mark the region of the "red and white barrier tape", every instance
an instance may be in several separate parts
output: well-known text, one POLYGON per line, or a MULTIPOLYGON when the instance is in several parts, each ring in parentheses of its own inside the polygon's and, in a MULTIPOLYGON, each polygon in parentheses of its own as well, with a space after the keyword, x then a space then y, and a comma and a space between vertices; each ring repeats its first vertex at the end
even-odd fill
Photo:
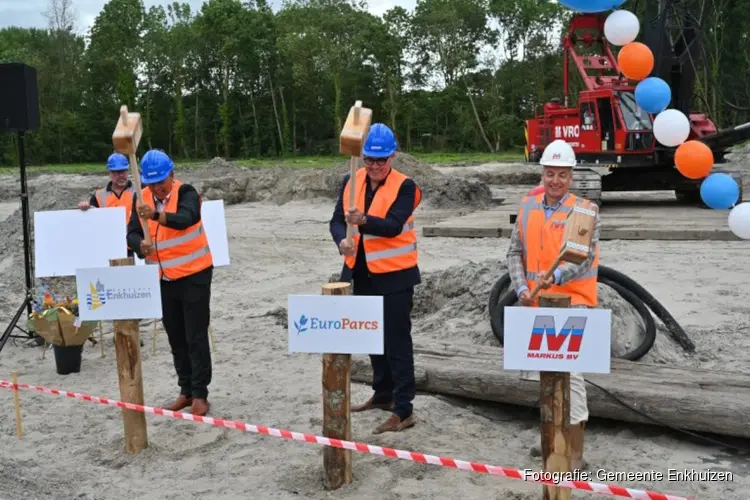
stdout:
MULTIPOLYGON (((542 477, 538 474, 526 474, 521 470, 496 466, 377 446, 260 426, 253 425, 242 422, 194 415, 189 413, 178 412, 77 393, 19 383, 17 388, 28 389, 47 394, 72 398, 176 419, 189 420, 218 427, 230 428, 248 432, 301 441, 416 462, 511 478, 539 484, 546 484, 591 492, 596 494, 645 500, 695 500, 690 497, 677 496, 586 481, 556 481, 542 477)), ((0 380, 0 388, 18 390, 12 382, 0 380)))

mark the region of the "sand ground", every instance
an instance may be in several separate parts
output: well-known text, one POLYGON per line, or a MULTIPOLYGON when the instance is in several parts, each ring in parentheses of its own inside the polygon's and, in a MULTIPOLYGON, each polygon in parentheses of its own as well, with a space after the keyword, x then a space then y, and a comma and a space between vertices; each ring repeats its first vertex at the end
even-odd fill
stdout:
MULTIPOLYGON (((134 457, 124 454, 121 411, 108 407, 26 391, 21 393, 25 439, 16 440, 11 391, 0 391, 0 498, 4 500, 69 499, 105 500, 134 499, 365 499, 448 498, 475 499, 539 499, 541 486, 514 480, 369 455, 353 453, 353 483, 333 493, 322 488, 322 447, 148 415, 149 449, 134 457)), ((320 355, 288 354, 286 331, 277 309, 286 307, 288 294, 315 293, 342 265, 327 229, 333 203, 329 197, 290 200, 281 205, 268 200, 232 204, 226 207, 231 266, 215 270, 212 303, 212 324, 215 340, 213 381, 210 387, 213 416, 319 435, 322 424, 320 355)), ((750 368, 750 321, 747 314, 748 247, 746 242, 701 242, 603 241, 601 261, 631 276, 660 300, 694 340, 698 352, 688 357, 662 333, 647 360, 745 372, 750 368)), ((419 394, 414 402, 418 425, 404 432, 373 436, 370 431, 387 416, 383 411, 353 416, 353 437, 356 441, 522 469, 540 470, 542 461, 528 452, 539 441, 538 414, 530 410, 455 400, 437 395, 419 394)), ((619 485, 712 500, 745 500, 750 486, 750 456, 657 427, 648 427, 593 419, 586 433, 585 453, 592 471, 627 473, 682 471, 732 471, 732 482, 617 480, 619 485)), ((434 293, 446 284, 482 275, 482 284, 475 293, 441 291, 445 297, 416 312, 414 336, 487 343, 492 336, 486 312, 487 288, 501 275, 507 239, 420 238, 420 264, 425 282, 418 294, 434 293)), ((86 344, 81 374, 56 375, 52 350, 42 359, 42 348, 27 348, 11 340, 0 355, 0 380, 16 369, 23 382, 114 398, 119 398, 114 346, 108 334, 102 360, 99 347, 86 344)), ((177 395, 177 386, 165 333, 158 330, 156 354, 151 353, 152 327, 142 327, 145 404, 160 407, 177 395)), ((20 302, 20 239, 17 231, 0 240, 0 285, 5 291, 0 302, 0 315, 8 319, 20 302)), ((95 179, 58 175, 63 194, 43 209, 70 208, 95 179)), ((0 180, 0 219, 5 218, 0 229, 18 225, 12 180, 0 180)), ((471 208, 442 206, 419 208, 417 224, 421 226, 471 208)), ((368 386, 353 383, 353 400, 357 403, 370 395, 368 386)), ((41 194, 51 179, 39 178, 31 182, 41 194)), ((592 494, 575 492, 573 498, 591 498, 592 494)), ((417 295, 422 306, 431 297, 417 295)), ((734 445, 750 448, 749 444, 731 440, 734 445)))

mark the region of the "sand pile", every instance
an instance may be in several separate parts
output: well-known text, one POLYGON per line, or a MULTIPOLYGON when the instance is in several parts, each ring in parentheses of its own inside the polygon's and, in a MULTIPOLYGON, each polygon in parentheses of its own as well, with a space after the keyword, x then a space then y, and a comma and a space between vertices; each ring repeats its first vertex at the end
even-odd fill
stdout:
POLYGON ((437 170, 456 179, 462 178, 473 179, 486 184, 498 186, 507 185, 535 185, 539 184, 541 177, 541 167, 538 165, 528 165, 521 163, 489 163, 480 165, 469 165, 461 167, 453 166, 436 166, 437 170))
MULTIPOLYGON (((221 170, 212 177, 202 182, 200 186, 206 199, 224 199, 227 204, 260 201, 282 204, 295 200, 306 200, 318 198, 333 199, 337 197, 345 174, 348 173, 348 161, 337 167, 329 169, 290 169, 286 168, 236 169, 221 176, 221 170)), ((424 191, 423 203, 438 208, 444 208, 458 206, 484 207, 491 203, 492 195, 487 185, 480 180, 447 176, 407 154, 399 153, 394 161, 394 167, 414 179, 424 191)), ((219 158, 211 161, 219 163, 219 158)))
MULTIPOLYGON (((491 328, 488 309, 490 292, 496 281, 507 272, 506 263, 496 260, 487 260, 452 267, 442 271, 423 273, 423 283, 416 289, 413 315, 415 338, 424 338, 450 342, 467 342, 483 345, 500 345, 491 328)), ((645 326, 633 307, 607 285, 598 284, 600 307, 612 310, 612 356, 617 357, 636 348, 644 338, 645 326)), ((666 334, 666 328, 658 328, 656 344, 641 361, 656 363, 674 362, 683 359, 684 351, 666 334)))
POLYGON ((726 160, 732 163, 744 164, 746 167, 750 162, 750 143, 740 146, 736 146, 730 149, 731 152, 726 154, 725 157, 726 160))

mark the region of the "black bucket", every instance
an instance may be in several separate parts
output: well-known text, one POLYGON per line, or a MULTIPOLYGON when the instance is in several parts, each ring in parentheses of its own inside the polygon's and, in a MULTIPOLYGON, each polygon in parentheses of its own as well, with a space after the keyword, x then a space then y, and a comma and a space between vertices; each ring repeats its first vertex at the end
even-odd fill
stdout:
POLYGON ((66 375, 72 373, 76 373, 80 372, 82 356, 83 345, 71 346, 65 346, 53 345, 56 365, 57 373, 61 375, 66 375))

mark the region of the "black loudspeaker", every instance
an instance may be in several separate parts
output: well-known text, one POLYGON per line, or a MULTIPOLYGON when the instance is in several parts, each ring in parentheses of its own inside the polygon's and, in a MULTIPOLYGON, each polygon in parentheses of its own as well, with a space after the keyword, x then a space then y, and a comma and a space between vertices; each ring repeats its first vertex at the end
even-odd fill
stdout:
POLYGON ((0 131, 20 131, 35 130, 39 128, 40 122, 37 77, 36 68, 20 63, 5 63, 0 65, 0 131))

